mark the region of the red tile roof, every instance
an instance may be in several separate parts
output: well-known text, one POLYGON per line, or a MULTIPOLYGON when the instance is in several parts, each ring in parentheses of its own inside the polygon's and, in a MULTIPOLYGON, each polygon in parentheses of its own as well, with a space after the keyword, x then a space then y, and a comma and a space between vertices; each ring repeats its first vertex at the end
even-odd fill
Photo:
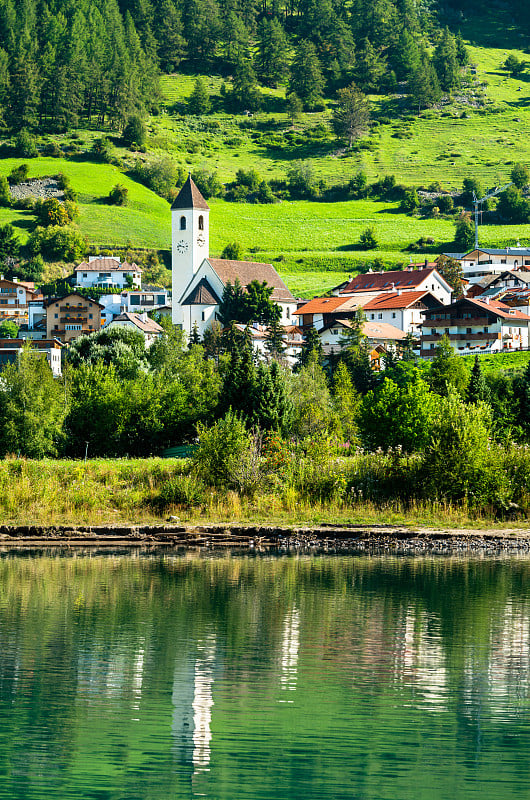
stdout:
POLYGON ((342 306, 346 305, 348 301, 343 297, 316 297, 302 306, 294 313, 297 315, 331 313, 342 306))
POLYGON ((426 279, 430 277, 435 270, 435 266, 421 269, 401 270, 367 273, 355 277, 350 282, 340 293, 344 294, 353 292, 385 290, 390 291, 393 289, 392 283, 396 287, 408 290, 413 289, 418 286, 426 279))
POLYGON ((489 303, 482 301, 477 298, 466 298, 467 301, 483 309, 492 311, 498 314, 501 318, 508 319, 518 319, 524 321, 530 322, 530 316, 512 308, 499 301, 490 300, 489 303))
POLYGON ((425 291, 408 291, 398 294, 397 292, 383 293, 374 298, 362 307, 365 311, 389 309, 398 309, 407 308, 415 303, 423 297, 431 293, 425 291))

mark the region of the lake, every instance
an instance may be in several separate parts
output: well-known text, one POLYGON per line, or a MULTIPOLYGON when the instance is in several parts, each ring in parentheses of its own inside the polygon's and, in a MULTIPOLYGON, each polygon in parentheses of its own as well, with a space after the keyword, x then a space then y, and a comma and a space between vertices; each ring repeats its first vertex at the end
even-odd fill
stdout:
POLYGON ((530 789, 530 557, 426 557, 370 555, 199 555, 174 552, 91 554, 50 551, 39 554, 8 554, 0 557, 0 799, 164 800, 200 797, 212 800, 436 800, 529 798, 530 789))

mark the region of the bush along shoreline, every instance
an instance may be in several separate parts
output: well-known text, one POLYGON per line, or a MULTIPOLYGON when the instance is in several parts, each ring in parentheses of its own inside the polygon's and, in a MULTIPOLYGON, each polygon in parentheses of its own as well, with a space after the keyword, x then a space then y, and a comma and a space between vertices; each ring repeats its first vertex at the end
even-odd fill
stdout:
POLYGON ((308 336, 294 372, 283 366, 281 349, 271 323, 268 362, 257 362, 247 337, 232 326, 201 344, 184 345, 181 333, 169 326, 167 334, 146 352, 142 338, 132 333, 102 332, 78 339, 69 349, 63 377, 54 380, 46 363, 28 348, 17 363, 3 368, 0 389, 0 510, 5 520, 110 520, 159 519, 169 515, 219 519, 302 519, 363 517, 406 515, 412 520, 456 521, 461 519, 526 520, 530 510, 530 368, 482 373, 478 357, 470 370, 443 339, 432 362, 416 362, 406 343, 399 354, 387 354, 384 369, 374 372, 359 320, 351 328, 339 356, 324 363, 319 341, 308 336), (179 444, 193 456, 176 462, 149 458, 179 444))

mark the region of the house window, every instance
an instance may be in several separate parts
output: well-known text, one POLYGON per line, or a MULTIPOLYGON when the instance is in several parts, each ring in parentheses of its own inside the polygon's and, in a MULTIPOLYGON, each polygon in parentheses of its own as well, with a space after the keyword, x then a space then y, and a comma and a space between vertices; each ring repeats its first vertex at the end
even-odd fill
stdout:
POLYGON ((444 331, 445 334, 448 335, 449 335, 449 328, 445 328, 444 331))
POLYGON ((489 333, 489 328, 490 327, 486 326, 484 328, 484 333, 489 333))
POLYGON ((56 312, 54 315, 55 320, 56 319, 58 319, 58 315, 56 312))
POLYGON ((130 295, 130 305, 140 305, 140 296, 138 295, 130 295))
POLYGON ((93 315, 91 314, 89 314, 88 317, 89 319, 93 319, 93 315))
POLYGON ((338 329, 333 329, 332 332, 333 335, 336 336, 337 336, 339 332, 338 333, 338 329))
POLYGON ((83 273, 82 276, 83 278, 87 278, 87 273, 83 273))
POLYGON ((202 215, 200 215, 198 219, 198 227, 200 231, 204 230, 204 219, 202 215))
POLYGON ((392 318, 395 319, 396 317, 396 312, 392 312, 392 318))
POLYGON ((186 230, 186 218, 185 216, 181 216, 180 221, 180 230, 186 230))
POLYGON ((289 319, 290 319, 290 309, 288 306, 286 309, 286 318, 289 319))
POLYGON ((382 320, 383 316, 381 312, 379 313, 378 314, 378 320, 382 320))
POLYGON ((157 304, 162 305, 166 304, 165 303, 165 295, 158 295, 157 298, 157 304))
POLYGON ((436 343, 432 342, 430 344, 430 349, 434 349, 435 348, 435 344, 436 343))
POLYGON ((371 316, 371 320, 374 320, 375 318, 375 316, 372 312, 371 316))
POLYGON ((472 333, 472 329, 470 328, 466 328, 466 332, 468 335, 472 333))

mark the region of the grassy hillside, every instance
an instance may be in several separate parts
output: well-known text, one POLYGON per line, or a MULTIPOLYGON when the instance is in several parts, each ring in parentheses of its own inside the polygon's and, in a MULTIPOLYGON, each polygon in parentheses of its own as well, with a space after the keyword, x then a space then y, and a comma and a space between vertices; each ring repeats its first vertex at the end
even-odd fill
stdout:
MULTIPOLYGON (((170 204, 125 174, 138 157, 148 161, 164 155, 187 169, 204 168, 217 171, 222 181, 232 180, 238 169, 254 167, 264 178, 284 179, 294 160, 308 161, 317 176, 329 185, 347 181, 361 168, 371 180, 392 173, 400 183, 425 187, 438 180, 444 189, 458 191, 465 177, 478 177, 486 188, 507 181, 514 162, 530 163, 530 73, 513 79, 500 67, 510 52, 525 60, 524 40, 502 8, 487 9, 471 24, 462 23, 462 32, 469 46, 471 67, 461 90, 441 106, 416 116, 405 112, 403 96, 370 97, 376 126, 360 146, 349 151, 340 146, 331 131, 332 102, 321 112, 302 115, 293 126, 284 107, 285 88, 263 89, 266 99, 265 109, 250 118, 218 110, 204 118, 185 116, 185 106, 196 76, 185 74, 162 77, 163 111, 150 120, 146 154, 130 153, 116 140, 116 154, 126 170, 88 160, 88 151, 98 131, 79 131, 74 140, 81 152, 71 158, 28 158, 31 177, 66 172, 79 196, 81 228, 93 245, 129 244, 155 248, 170 248, 170 204), (130 204, 123 209, 107 205, 103 199, 118 181, 128 187, 130 204)), ((328 289, 364 263, 379 259, 389 265, 409 262, 411 255, 405 248, 423 236, 435 239, 428 251, 412 255, 415 262, 453 247, 454 226, 450 219, 422 219, 400 213, 396 203, 369 200, 331 203, 315 202, 285 202, 268 206, 211 201, 211 251, 217 256, 228 241, 238 240, 249 258, 272 260, 295 293, 308 295, 328 289), (361 231, 373 225, 380 246, 365 253, 357 245, 361 231)), ((480 244, 493 246, 530 241, 530 225, 482 226, 480 232, 480 244)), ((12 221, 24 242, 36 222, 30 213, 0 208, 0 224, 12 221)), ((215 108, 221 108, 221 77, 206 77, 215 108)), ((7 174, 24 159, 0 159, 0 174, 7 174)), ((67 135, 53 137, 62 147, 74 139, 67 135)))

